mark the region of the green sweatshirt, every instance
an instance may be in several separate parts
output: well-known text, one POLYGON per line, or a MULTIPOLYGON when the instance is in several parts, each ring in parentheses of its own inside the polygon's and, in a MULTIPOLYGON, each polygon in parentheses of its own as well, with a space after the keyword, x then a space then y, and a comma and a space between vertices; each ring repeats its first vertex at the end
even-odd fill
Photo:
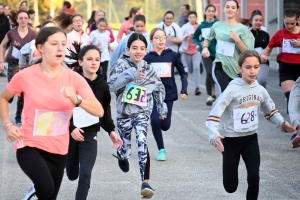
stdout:
POLYGON ((236 33, 248 48, 248 50, 254 50, 254 43, 255 39, 253 35, 247 27, 242 24, 238 23, 237 25, 231 26, 227 25, 225 21, 219 21, 214 23, 209 33, 204 39, 211 41, 215 38, 217 41, 215 61, 213 62, 222 62, 222 67, 224 71, 229 77, 233 79, 238 77, 238 59, 241 52, 238 46, 233 39, 230 38, 230 30, 235 31, 236 33))
MULTIPOLYGON (((209 33, 211 28, 216 21, 217 23, 218 19, 216 17, 213 22, 210 22, 210 23, 205 20, 198 26, 194 34, 193 38, 193 42, 200 47, 199 48, 200 53, 201 53, 203 49, 202 47, 202 43, 207 35, 207 33, 209 33)), ((215 57, 216 49, 216 44, 217 44, 216 40, 212 40, 210 45, 208 49, 211 57, 215 57)))

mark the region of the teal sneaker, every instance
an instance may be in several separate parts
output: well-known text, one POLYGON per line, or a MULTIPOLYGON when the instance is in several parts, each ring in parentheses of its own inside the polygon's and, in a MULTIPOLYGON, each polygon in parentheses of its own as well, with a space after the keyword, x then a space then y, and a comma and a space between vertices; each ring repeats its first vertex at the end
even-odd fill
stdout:
POLYGON ((165 161, 166 159, 166 151, 164 149, 160 149, 162 150, 159 150, 157 158, 157 161, 165 161))

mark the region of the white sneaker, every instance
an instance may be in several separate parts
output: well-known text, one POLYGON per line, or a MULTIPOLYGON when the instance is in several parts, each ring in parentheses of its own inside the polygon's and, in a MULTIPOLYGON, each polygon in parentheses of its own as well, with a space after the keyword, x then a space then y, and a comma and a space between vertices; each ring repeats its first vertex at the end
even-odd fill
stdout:
POLYGON ((212 105, 214 101, 212 97, 213 96, 208 96, 207 100, 206 101, 206 105, 208 106, 212 106, 212 105))
POLYGON ((28 191, 24 199, 23 197, 23 200, 33 200, 37 199, 36 194, 35 196, 36 191, 34 187, 34 184, 33 184, 28 191))

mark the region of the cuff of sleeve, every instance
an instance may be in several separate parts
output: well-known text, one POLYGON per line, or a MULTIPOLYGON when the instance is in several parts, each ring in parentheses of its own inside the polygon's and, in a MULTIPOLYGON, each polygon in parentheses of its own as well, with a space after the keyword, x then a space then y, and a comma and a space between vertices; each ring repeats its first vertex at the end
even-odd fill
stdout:
POLYGON ((211 145, 215 146, 218 138, 219 134, 215 134, 209 138, 209 143, 210 141, 211 145))
POLYGON ((185 88, 181 90, 181 94, 184 94, 188 96, 187 89, 188 88, 185 88))
POLYGON ((296 128, 297 128, 298 125, 299 127, 300 123, 299 120, 294 120, 292 123, 293 127, 296 128))

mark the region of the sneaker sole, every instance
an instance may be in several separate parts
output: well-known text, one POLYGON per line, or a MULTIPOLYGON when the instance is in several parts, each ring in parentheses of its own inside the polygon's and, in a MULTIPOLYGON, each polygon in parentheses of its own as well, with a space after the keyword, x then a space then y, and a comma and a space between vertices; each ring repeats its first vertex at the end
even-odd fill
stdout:
POLYGON ((164 158, 160 158, 162 159, 155 159, 158 161, 166 161, 166 159, 164 158))
POLYGON ((214 101, 207 101, 206 104, 208 106, 212 106, 213 102, 214 101))
POLYGON ((196 94, 197 96, 201 94, 201 92, 195 92, 195 96, 196 94))
POLYGON ((300 137, 296 137, 292 142, 293 148, 297 148, 300 147, 300 137))
POLYGON ((154 194, 154 193, 151 189, 145 188, 145 189, 141 191, 141 195, 146 198, 151 198, 154 194))

